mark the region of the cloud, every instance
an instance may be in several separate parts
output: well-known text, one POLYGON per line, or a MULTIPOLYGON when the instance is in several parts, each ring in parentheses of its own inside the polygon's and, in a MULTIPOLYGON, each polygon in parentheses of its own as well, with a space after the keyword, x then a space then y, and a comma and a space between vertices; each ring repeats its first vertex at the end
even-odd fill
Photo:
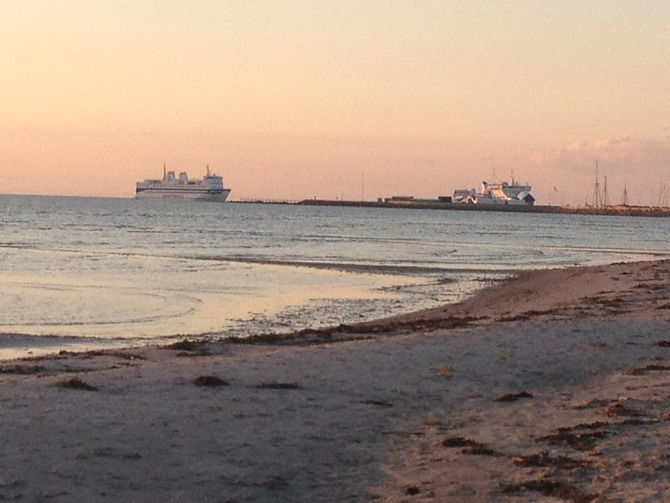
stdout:
POLYGON ((555 194, 550 193, 557 186, 563 201, 572 204, 592 203, 595 184, 595 164, 598 160, 600 186, 604 187, 606 177, 611 202, 620 202, 625 186, 632 204, 657 204, 658 200, 665 196, 670 179, 670 137, 660 139, 621 137, 600 140, 593 142, 577 142, 555 150, 535 153, 533 157, 534 170, 538 181, 534 186, 541 200, 550 201, 555 194))
POLYGON ((562 149, 548 152, 539 152, 534 155, 533 160, 537 165, 547 165, 564 172, 581 173, 593 173, 596 160, 598 160, 600 169, 613 175, 636 174, 644 176, 670 174, 670 137, 660 140, 643 138, 639 139, 628 137, 601 140, 589 143, 585 142, 571 144, 562 149))

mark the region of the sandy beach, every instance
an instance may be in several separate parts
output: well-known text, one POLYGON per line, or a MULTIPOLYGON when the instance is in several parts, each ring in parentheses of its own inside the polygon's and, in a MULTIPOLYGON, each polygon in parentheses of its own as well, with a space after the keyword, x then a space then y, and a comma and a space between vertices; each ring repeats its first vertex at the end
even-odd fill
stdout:
POLYGON ((374 322, 297 333, 289 337, 202 343, 181 342, 170 346, 78 353, 0 362, 0 388, 2 448, 0 452, 0 501, 231 502, 395 501, 484 502, 656 502, 670 500, 670 292, 670 260, 527 272, 486 289, 462 303, 374 322))

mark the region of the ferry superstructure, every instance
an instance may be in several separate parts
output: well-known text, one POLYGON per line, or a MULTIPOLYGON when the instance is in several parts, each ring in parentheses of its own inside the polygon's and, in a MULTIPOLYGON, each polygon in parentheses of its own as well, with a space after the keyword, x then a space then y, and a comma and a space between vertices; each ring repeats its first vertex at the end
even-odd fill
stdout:
POLYGON ((455 191, 453 197, 453 203, 459 203, 489 205, 534 205, 535 199, 531 193, 531 186, 527 184, 519 184, 512 178, 510 182, 493 183, 483 182, 481 189, 478 193, 475 189, 460 189, 455 191))
POLYGON ((211 173, 208 165, 206 175, 201 179, 189 179, 186 172, 181 172, 177 178, 174 171, 166 171, 165 165, 163 179, 147 179, 136 184, 135 199, 150 199, 196 201, 217 202, 225 202, 230 192, 229 188, 224 188, 222 177, 211 173))

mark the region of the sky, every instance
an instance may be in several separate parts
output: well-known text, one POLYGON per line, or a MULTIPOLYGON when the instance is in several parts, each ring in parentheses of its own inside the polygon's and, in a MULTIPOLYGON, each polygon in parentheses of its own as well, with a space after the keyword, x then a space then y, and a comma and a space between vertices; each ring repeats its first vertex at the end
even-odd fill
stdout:
POLYGON ((282 0, 0 0, 0 193, 133 197, 135 181, 162 176, 163 167, 201 177, 208 164, 232 190, 231 199, 375 198, 396 195, 434 197, 512 177, 531 184, 538 203, 591 204, 597 160, 601 187, 606 175, 610 201, 620 202, 625 184, 631 204, 654 204, 670 195, 670 2, 655 0, 505 0, 282 0))

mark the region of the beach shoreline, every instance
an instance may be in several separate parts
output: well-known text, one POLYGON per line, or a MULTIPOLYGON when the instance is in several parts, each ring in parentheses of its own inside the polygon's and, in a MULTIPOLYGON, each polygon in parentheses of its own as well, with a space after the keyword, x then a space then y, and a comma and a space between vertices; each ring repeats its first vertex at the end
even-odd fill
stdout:
POLYGON ((399 501, 535 501, 542 495, 550 501, 658 501, 670 496, 670 468, 662 443, 670 432, 670 404, 664 392, 670 381, 670 261, 657 261, 525 272, 484 290, 463 302, 377 321, 317 330, 306 330, 287 336, 200 343, 185 341, 168 346, 71 353, 0 362, 0 396, 5 412, 1 420, 6 446, 0 458, 0 498, 39 501, 399 501))

